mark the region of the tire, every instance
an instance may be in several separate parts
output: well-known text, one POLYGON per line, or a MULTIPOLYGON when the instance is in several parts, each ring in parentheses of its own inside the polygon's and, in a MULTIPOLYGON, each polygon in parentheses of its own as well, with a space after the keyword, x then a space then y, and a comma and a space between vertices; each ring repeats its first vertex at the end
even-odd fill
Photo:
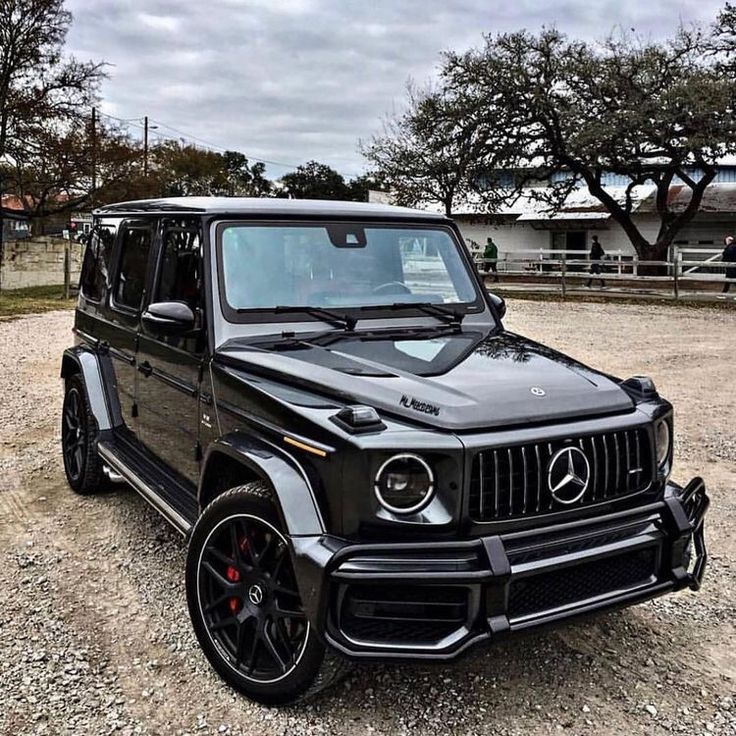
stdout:
POLYGON ((81 375, 75 374, 68 379, 65 386, 65 393, 62 411, 61 432, 62 454, 67 481, 72 489, 80 495, 89 495, 102 490, 104 478, 102 462, 97 451, 98 430, 95 419, 90 409, 81 375))
POLYGON ((227 683, 253 700, 269 705, 284 705, 308 698, 338 681, 350 669, 346 661, 325 648, 303 612, 287 538, 282 532, 269 485, 260 481, 233 488, 217 497, 206 508, 193 528, 186 561, 186 588, 189 611, 195 633, 210 664, 227 683))

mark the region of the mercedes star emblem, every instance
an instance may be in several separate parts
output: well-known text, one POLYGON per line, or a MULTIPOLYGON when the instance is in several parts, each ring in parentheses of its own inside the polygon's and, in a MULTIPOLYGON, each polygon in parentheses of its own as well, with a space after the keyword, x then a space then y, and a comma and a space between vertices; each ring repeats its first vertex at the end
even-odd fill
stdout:
POLYGON ((248 597, 251 603, 255 605, 260 605, 263 600, 263 591, 259 584, 253 584, 248 591, 248 597))
POLYGON ((581 499, 587 489, 590 478, 590 464, 585 454, 575 446, 566 446, 556 452, 551 458, 548 465, 548 487, 554 499, 562 504, 569 505, 575 503, 581 499))

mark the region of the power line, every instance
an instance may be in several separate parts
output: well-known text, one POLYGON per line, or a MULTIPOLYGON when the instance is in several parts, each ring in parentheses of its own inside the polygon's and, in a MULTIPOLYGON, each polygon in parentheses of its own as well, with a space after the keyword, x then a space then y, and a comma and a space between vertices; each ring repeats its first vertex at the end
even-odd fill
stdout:
MULTIPOLYGON (((150 118, 151 121, 156 123, 161 126, 173 131, 187 138, 219 150, 224 151, 229 150, 182 131, 159 120, 150 118)), ((272 165, 281 166, 288 168, 297 168, 299 164, 281 162, 244 154, 250 160, 272 165)))
MULTIPOLYGON (((225 152, 231 149, 220 146, 181 130, 159 120, 149 117, 149 122, 154 123, 158 126, 165 128, 183 137, 184 139, 199 143, 211 149, 222 152, 225 152)), ((249 160, 270 165, 282 167, 289 169, 297 169, 301 164, 288 163, 252 156, 242 152, 249 160)), ((125 119, 109 114, 100 112, 99 114, 126 125, 131 125, 145 132, 145 127, 139 123, 144 119, 142 118, 125 119)), ((163 140, 172 140, 171 137, 157 131, 149 126, 149 135, 154 135, 163 140)), ((347 175, 351 178, 356 178, 360 175, 355 173, 347 175)))

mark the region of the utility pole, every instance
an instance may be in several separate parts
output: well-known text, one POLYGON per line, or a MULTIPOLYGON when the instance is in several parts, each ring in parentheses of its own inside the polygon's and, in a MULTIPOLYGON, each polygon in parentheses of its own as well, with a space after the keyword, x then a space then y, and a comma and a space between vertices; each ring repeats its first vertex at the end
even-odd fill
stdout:
POLYGON ((143 168, 144 178, 147 178, 148 174, 148 141, 149 121, 148 116, 144 116, 144 166, 143 168))
POLYGON ((92 108, 90 140, 91 144, 91 185, 92 195, 96 190, 96 118, 97 116, 95 107, 92 108))

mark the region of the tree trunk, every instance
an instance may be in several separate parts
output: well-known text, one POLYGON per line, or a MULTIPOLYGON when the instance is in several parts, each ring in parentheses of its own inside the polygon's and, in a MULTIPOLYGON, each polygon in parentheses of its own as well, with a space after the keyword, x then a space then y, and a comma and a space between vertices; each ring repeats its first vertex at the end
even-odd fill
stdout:
MULTIPOLYGON (((638 251, 640 259, 646 261, 667 261, 671 242, 668 240, 658 240, 653 243, 645 243, 638 251)), ((664 265, 643 265, 638 268, 640 275, 645 275, 662 276, 667 274, 668 268, 664 265)))

